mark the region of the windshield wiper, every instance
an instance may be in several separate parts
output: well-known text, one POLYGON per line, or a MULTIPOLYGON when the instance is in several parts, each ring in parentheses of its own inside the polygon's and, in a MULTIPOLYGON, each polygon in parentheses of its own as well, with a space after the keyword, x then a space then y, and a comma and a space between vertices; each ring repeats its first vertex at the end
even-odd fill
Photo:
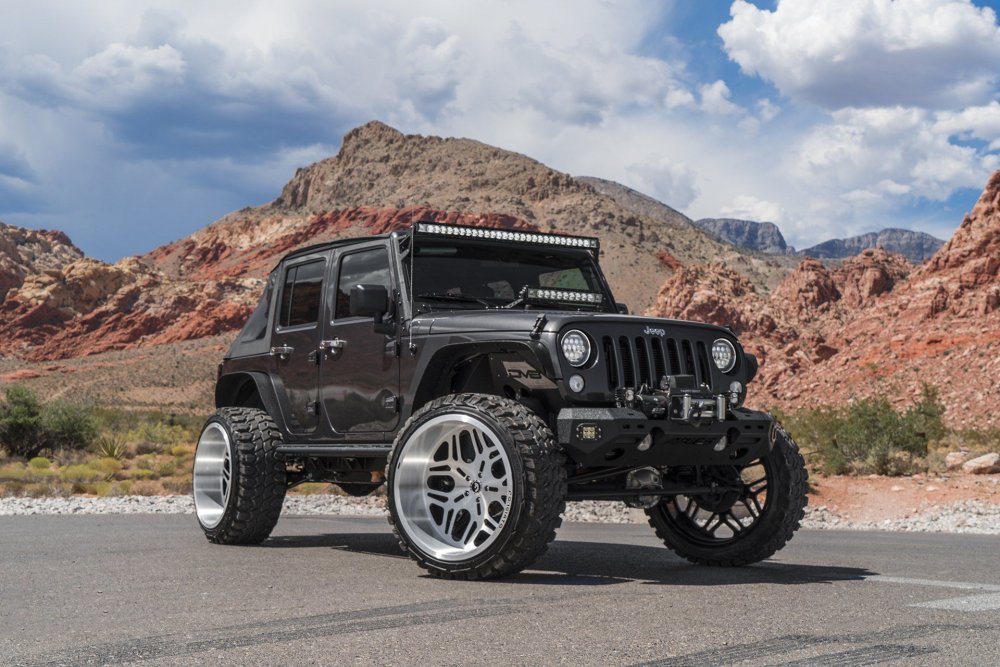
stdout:
POLYGON ((487 308, 494 307, 489 302, 481 298, 465 295, 461 295, 442 293, 422 293, 414 297, 415 300, 420 299, 441 301, 448 302, 477 303, 482 305, 487 308))

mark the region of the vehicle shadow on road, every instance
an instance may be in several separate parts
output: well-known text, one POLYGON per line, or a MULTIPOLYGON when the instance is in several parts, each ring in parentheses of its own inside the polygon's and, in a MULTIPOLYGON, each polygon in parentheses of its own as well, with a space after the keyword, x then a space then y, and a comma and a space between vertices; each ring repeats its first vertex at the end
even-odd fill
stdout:
POLYGON ((706 567, 691 564, 662 547, 565 540, 552 543, 548 552, 529 570, 516 577, 505 580, 510 583, 552 584, 563 585, 637 581, 650 584, 696 586, 723 586, 765 584, 790 585, 831 583, 837 581, 861 580, 876 573, 863 568, 809 565, 770 561, 745 567, 729 568, 706 567))
MULTIPOLYGON (((673 554, 664 547, 567 540, 558 540, 551 544, 547 553, 525 572, 498 581, 509 584, 568 585, 597 586, 633 582, 651 584, 696 586, 723 586, 769 584, 785 585, 820 584, 841 581, 859 581, 876 573, 860 568, 783 563, 771 561, 741 568, 712 568, 693 565, 673 554)), ((386 533, 337 533, 318 535, 274 536, 261 546, 270 548, 327 548, 368 555, 406 559, 393 535, 386 533)))
POLYGON ((391 533, 379 532, 381 533, 338 533, 311 535, 273 536, 266 541, 260 546, 268 548, 327 548, 357 553, 406 559, 408 558, 402 551, 397 540, 391 533))

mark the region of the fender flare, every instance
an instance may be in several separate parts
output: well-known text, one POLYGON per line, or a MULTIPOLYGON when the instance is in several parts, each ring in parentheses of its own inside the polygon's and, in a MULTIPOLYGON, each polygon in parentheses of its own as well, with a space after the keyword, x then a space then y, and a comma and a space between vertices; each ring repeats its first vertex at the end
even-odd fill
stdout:
POLYGON ((266 373, 254 371, 242 371, 222 375, 216 384, 215 393, 215 408, 228 407, 238 407, 238 399, 253 386, 256 393, 260 398, 264 408, 274 419, 279 420, 281 415, 279 406, 271 379, 266 373))

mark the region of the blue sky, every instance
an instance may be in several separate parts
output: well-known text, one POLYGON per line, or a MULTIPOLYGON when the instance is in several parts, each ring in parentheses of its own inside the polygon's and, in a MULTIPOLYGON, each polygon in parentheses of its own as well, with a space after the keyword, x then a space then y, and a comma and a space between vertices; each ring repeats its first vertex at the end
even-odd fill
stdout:
POLYGON ((948 237, 1000 161, 1000 32, 997 2, 960 0, 819 0, 672 2, 578 0, 447 3, 440 0, 337 2, 149 2, 102 0, 85 4, 42 0, 0 5, 0 220, 18 225, 64 229, 87 254, 112 261, 184 236, 230 211, 272 200, 296 168, 336 153, 344 131, 376 117, 406 132, 471 137, 529 155, 568 173, 611 178, 643 191, 696 218, 722 215, 778 222, 791 243, 801 248, 828 238, 899 225, 948 237))

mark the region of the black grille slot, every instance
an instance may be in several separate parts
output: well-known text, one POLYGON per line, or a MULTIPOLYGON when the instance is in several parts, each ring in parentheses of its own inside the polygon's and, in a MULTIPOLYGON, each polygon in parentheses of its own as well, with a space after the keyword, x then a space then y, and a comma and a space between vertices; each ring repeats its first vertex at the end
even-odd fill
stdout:
POLYGON ((661 339, 657 338, 652 338, 651 342, 654 371, 654 385, 658 388, 660 380, 667 374, 665 364, 665 359, 663 351, 663 344, 661 339))
POLYGON ((690 340, 683 340, 681 344, 681 350, 683 357, 684 374, 695 375, 696 381, 700 383, 700 379, 697 375, 697 371, 692 346, 690 340))
POLYGON ((667 350, 669 358, 670 367, 669 372, 670 375, 676 375, 683 374, 681 368, 679 355, 676 341, 673 339, 667 339, 667 350))
POLYGON ((620 382, 618 356, 612 338, 605 335, 602 339, 602 346, 607 369, 609 390, 613 390, 621 386, 620 382))
POLYGON ((636 362, 640 386, 645 385, 651 388, 654 384, 652 376, 655 372, 652 367, 650 362, 651 358, 647 348, 647 342, 645 338, 641 337, 635 337, 636 358, 636 362))
POLYGON ((703 383, 711 385, 711 379, 708 354, 705 344, 699 341, 696 346, 697 350, 698 363, 701 375, 701 380, 703 383))
POLYGON ((624 387, 636 387, 635 380, 635 368, 634 361, 628 338, 623 336, 618 339, 620 354, 623 384, 624 387))

